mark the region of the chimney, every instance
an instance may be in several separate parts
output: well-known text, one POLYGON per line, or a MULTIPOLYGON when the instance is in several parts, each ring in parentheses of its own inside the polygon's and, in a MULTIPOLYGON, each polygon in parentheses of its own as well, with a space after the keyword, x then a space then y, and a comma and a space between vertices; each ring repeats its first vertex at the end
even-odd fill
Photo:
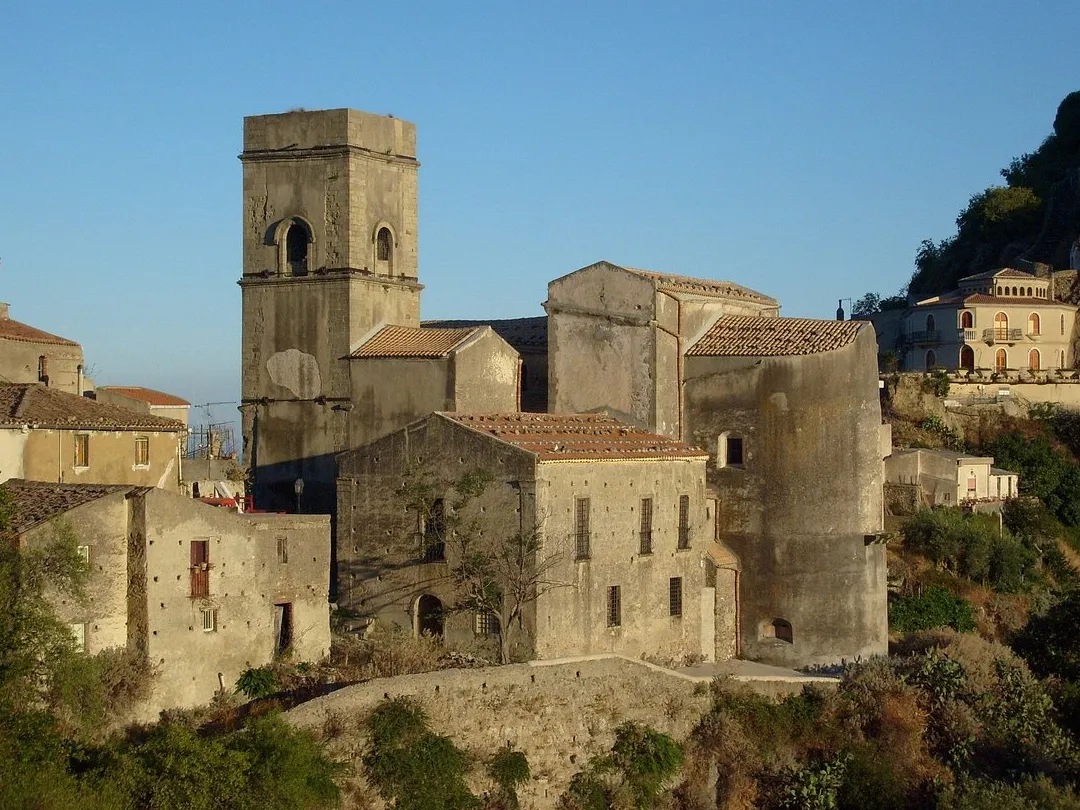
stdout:
POLYGON ((836 321, 845 321, 845 314, 844 310, 842 306, 843 298, 838 301, 838 308, 836 312, 836 321))
POLYGON ((9 304, 0 302, 0 320, 4 320, 9 319, 9 304))

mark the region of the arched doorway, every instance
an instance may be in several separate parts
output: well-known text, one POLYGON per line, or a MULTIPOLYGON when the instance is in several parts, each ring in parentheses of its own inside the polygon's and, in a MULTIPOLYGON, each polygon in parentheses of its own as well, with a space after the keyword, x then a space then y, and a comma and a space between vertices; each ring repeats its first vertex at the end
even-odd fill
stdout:
POLYGON ((426 634, 438 637, 442 637, 444 630, 444 608, 442 602, 435 596, 428 594, 424 594, 417 601, 415 610, 414 625, 416 635, 426 634))
POLYGON ((933 314, 928 314, 926 318, 926 331, 929 333, 934 333, 936 324, 935 322, 935 318, 933 314))
POLYGON ((1038 313, 1030 313, 1028 319, 1028 334, 1038 336, 1040 333, 1041 322, 1038 313))
POLYGON ((1008 368, 1007 354, 1006 350, 1002 348, 997 350, 995 357, 995 369, 998 371, 1002 371, 1008 368))
POLYGON ((1029 369, 1033 371, 1040 370, 1040 352, 1036 349, 1031 349, 1029 353, 1029 369))
POLYGON ((975 366, 974 350, 969 345, 963 345, 960 350, 959 364, 961 368, 971 371, 973 371, 975 366))
POLYGON ((1003 312, 999 312, 995 314, 994 320, 995 340, 1006 340, 1008 337, 1008 316, 1003 312))
POLYGON ((933 369, 936 365, 936 353, 932 350, 927 350, 925 358, 925 365, 927 369, 933 369))

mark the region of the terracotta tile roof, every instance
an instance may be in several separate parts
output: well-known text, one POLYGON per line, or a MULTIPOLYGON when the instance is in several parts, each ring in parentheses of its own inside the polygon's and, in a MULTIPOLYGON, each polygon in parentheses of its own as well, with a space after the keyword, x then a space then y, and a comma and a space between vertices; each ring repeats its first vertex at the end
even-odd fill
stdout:
POLYGON ((979 280, 995 278, 1016 278, 1033 279, 1038 278, 1032 274, 1012 268, 999 268, 981 273, 962 277, 959 281, 964 281, 979 280))
POLYGON ((190 406, 190 402, 176 396, 145 387, 129 386, 98 386, 98 390, 109 391, 133 399, 144 402, 151 406, 190 406))
POLYGON ((184 431, 181 422, 98 402, 87 398, 56 390, 37 383, 25 384, 0 383, 0 427, 29 425, 42 428, 67 429, 129 430, 140 429, 159 431, 184 431))
POLYGON ((681 442, 622 423, 605 413, 571 414, 505 413, 478 414, 466 413, 439 413, 439 415, 466 427, 499 440, 536 456, 539 461, 573 461, 590 460, 599 461, 708 458, 704 451, 681 442))
POLYGON ((43 331, 31 326, 9 318, 0 318, 0 339, 24 342, 28 342, 79 347, 77 342, 43 331))
POLYGON ((915 307, 923 307, 947 305, 982 304, 989 304, 1003 306, 1013 305, 1026 306, 1055 306, 1075 308, 1071 305, 1061 301, 1032 297, 1008 296, 995 296, 983 293, 976 293, 965 296, 955 291, 916 302, 915 307))
POLYGON ((720 318, 687 352, 687 356, 788 356, 813 354, 841 348, 851 343, 863 327, 863 322, 792 318, 777 318, 726 316, 720 318))
POLYGON ((353 358, 382 357, 410 357, 435 358, 447 356, 459 345, 470 337, 479 332, 479 328, 435 328, 392 326, 385 326, 349 356, 353 358))
POLYGON ((456 328, 489 326, 505 341, 521 353, 534 353, 539 350, 547 351, 547 343, 548 325, 546 316, 537 316, 511 319, 473 320, 437 320, 421 322, 424 328, 456 328))
POLYGON ((659 290, 714 297, 742 298, 768 304, 779 304, 775 299, 758 292, 731 282, 662 273, 636 268, 620 266, 624 270, 652 281, 659 290))
POLYGON ((0 489, 6 490, 11 497, 14 511, 11 527, 17 533, 25 531, 36 525, 77 507, 109 495, 136 489, 130 485, 71 484, 51 483, 19 479, 11 479, 0 484, 0 489))

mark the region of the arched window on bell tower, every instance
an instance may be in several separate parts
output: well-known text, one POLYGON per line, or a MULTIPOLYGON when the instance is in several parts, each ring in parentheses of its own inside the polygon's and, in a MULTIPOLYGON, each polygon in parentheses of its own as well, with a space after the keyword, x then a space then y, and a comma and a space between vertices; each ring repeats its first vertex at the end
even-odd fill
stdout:
POLYGON ((393 276, 394 236, 390 229, 384 225, 377 229, 375 237, 375 274, 382 276, 393 276))
POLYGON ((293 276, 308 276, 309 268, 310 235, 306 227, 301 221, 294 219, 290 224, 286 233, 285 248, 286 274, 293 276))

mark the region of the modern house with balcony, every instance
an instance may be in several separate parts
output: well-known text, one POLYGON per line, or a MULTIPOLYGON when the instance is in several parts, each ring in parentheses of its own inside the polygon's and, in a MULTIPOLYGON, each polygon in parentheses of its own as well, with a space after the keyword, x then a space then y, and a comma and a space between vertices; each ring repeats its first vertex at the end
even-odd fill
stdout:
POLYGON ((919 301, 904 314, 897 337, 895 349, 901 370, 918 371, 934 369, 1041 372, 1073 368, 1075 360, 1072 347, 1077 307, 1054 299, 1052 277, 1039 277, 1013 268, 1004 268, 962 278, 957 290, 919 301))

